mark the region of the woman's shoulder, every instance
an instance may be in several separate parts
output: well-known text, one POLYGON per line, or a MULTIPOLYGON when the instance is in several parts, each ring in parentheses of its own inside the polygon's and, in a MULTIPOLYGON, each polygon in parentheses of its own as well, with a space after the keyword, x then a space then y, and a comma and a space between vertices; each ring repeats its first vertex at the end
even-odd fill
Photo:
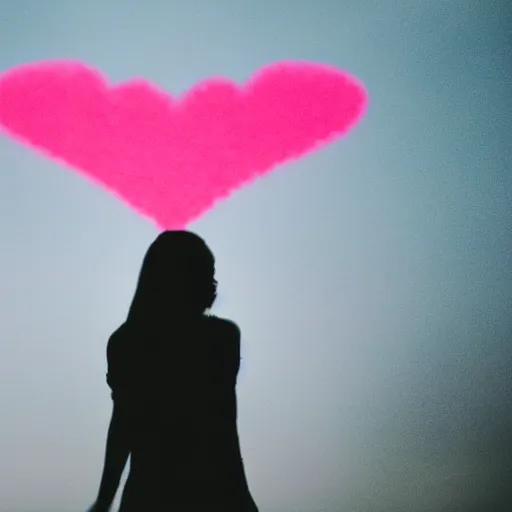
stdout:
POLYGON ((224 338, 227 338, 235 340, 239 340, 241 333, 239 326, 233 320, 220 317, 216 316, 208 316, 208 322, 211 328, 215 330, 215 333, 224 338))
POLYGON ((113 356, 117 355, 122 347, 126 346, 128 335, 129 334, 125 323, 123 323, 111 334, 108 340, 107 345, 107 356, 113 356))

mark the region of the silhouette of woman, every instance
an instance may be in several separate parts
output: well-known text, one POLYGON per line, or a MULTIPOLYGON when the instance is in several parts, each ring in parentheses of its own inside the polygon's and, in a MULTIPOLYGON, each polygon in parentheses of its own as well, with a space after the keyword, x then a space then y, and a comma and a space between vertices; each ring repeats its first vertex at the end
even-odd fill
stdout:
POLYGON ((105 512, 109 510, 118 488, 123 470, 130 455, 130 472, 123 491, 119 512, 187 511, 254 512, 258 510, 249 490, 241 455, 237 429, 236 381, 240 360, 240 331, 235 323, 206 314, 216 298, 215 264, 214 256, 201 238, 187 231, 167 231, 160 234, 147 251, 141 269, 136 290, 127 319, 110 337, 107 347, 108 374, 107 381, 112 391, 113 411, 108 433, 104 468, 97 500, 89 512, 105 512))

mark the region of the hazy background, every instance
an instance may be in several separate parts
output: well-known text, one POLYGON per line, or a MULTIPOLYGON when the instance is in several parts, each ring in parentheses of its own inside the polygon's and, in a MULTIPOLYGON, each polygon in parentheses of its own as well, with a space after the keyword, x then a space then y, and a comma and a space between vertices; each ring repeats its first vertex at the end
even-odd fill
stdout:
MULTIPOLYGON (((213 74, 243 82, 259 67, 284 58, 334 64, 356 75, 368 88, 371 103, 366 117, 348 137, 244 189, 189 227, 208 240, 217 256, 221 300, 216 313, 236 319, 243 331, 243 365, 239 381, 239 429, 249 482, 261 512, 491 512, 512 510, 512 423, 507 393, 511 392, 512 275, 511 196, 512 70, 511 29, 508 1, 357 0, 144 0, 0 0, 0 70, 41 59, 74 57, 100 69, 116 82, 141 75, 176 95, 213 74)), ((101 473, 111 402, 105 379, 107 337, 125 318, 145 249, 158 233, 153 225, 91 183, 13 141, 0 136, 0 512, 76 512, 85 510, 95 497, 101 473)))

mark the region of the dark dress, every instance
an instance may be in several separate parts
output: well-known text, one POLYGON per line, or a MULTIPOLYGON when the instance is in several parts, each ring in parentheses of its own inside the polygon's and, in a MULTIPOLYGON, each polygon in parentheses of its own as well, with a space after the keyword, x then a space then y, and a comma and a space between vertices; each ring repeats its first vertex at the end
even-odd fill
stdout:
POLYGON ((125 415, 130 444, 130 471, 123 493, 119 512, 185 511, 258 512, 247 485, 241 454, 237 429, 236 394, 236 380, 240 362, 240 332, 234 323, 214 317, 203 316, 195 319, 168 320, 167 325, 147 327, 124 324, 110 337, 107 350, 108 366, 107 381, 112 390, 112 397, 125 415))

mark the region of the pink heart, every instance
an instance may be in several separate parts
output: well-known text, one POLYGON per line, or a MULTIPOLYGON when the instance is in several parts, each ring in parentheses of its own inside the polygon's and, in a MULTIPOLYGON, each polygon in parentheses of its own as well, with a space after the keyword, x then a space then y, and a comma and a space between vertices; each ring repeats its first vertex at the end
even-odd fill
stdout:
POLYGON ((53 158, 62 161, 103 186, 164 229, 182 228, 243 185, 269 172, 282 162, 300 157, 348 132, 364 114, 367 102, 366 90, 357 80, 341 70, 323 65, 308 63, 281 62, 263 68, 241 87, 224 78, 212 78, 196 85, 180 99, 174 99, 143 79, 134 79, 112 87, 99 72, 77 61, 46 61, 13 68, 0 76, 0 123, 11 136, 53 158))

